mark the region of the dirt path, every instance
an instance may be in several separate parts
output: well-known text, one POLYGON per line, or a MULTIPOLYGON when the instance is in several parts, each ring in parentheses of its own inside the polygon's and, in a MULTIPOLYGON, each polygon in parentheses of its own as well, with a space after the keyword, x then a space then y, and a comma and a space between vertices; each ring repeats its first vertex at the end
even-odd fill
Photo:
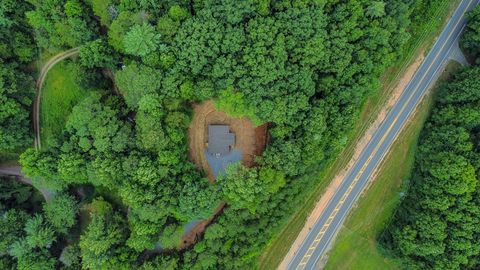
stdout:
POLYGON ((37 150, 41 148, 40 125, 40 104, 43 85, 49 70, 59 62, 67 58, 77 55, 79 51, 79 47, 76 47, 61 53, 57 54, 47 61, 41 69, 40 73, 36 82, 37 93, 34 104, 33 109, 33 121, 34 131, 35 135, 34 140, 35 147, 37 150))
MULTIPOLYGON (((1 167, 0 170, 0 176, 15 177, 18 181, 23 183, 26 184, 31 185, 35 188, 36 188, 33 184, 31 180, 25 177, 25 176, 21 171, 21 167, 19 166, 13 166, 9 167, 1 167)), ((50 201, 55 195, 55 191, 47 189, 41 188, 42 189, 38 189, 42 194, 45 200, 46 201, 50 201)))
POLYGON ((388 112, 397 101, 408 83, 411 79, 421 64, 424 58, 423 53, 415 59, 415 60, 407 69, 391 93, 389 99, 383 108, 379 111, 378 116, 361 138, 356 145, 353 156, 346 167, 332 179, 329 185, 318 201, 310 215, 307 219, 305 224, 289 251, 278 268, 279 270, 287 269, 289 263, 307 236, 310 229, 315 223, 322 213, 324 209, 333 196, 335 192, 339 187, 343 179, 359 157, 360 154, 372 137, 374 132, 384 120, 388 112))

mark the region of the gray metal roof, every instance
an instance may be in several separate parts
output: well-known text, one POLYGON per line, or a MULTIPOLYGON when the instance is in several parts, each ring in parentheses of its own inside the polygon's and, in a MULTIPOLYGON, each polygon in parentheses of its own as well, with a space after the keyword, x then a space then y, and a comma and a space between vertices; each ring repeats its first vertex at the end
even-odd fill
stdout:
POLYGON ((230 152, 233 147, 235 143, 235 134, 229 132, 229 126, 225 125, 208 125, 208 147, 207 149, 208 153, 215 155, 219 154, 220 155, 224 155, 230 152))

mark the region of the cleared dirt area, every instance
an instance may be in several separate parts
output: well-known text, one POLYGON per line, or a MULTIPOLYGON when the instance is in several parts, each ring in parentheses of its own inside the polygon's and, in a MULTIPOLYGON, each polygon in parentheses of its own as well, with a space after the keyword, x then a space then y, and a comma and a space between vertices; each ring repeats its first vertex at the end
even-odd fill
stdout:
MULTIPOLYGON (((231 131, 236 136, 234 148, 239 149, 242 153, 242 164, 248 167, 253 166, 255 162, 255 156, 261 155, 264 150, 269 139, 268 132, 268 123, 255 128, 249 119, 245 118, 234 118, 230 117, 224 112, 216 110, 213 101, 207 101, 201 104, 193 104, 194 116, 188 130, 189 140, 189 155, 191 160, 200 168, 204 169, 208 174, 209 181, 213 183, 215 180, 204 153, 207 145, 208 137, 208 125, 213 124, 220 124, 229 125, 231 131)), ((211 218, 202 221, 197 224, 186 234, 182 238, 182 245, 180 249, 184 249, 193 245, 203 233, 208 225, 221 213, 226 203, 222 202, 217 208, 211 218)))
POLYGON ((236 138, 234 148, 241 150, 243 154, 242 164, 246 166, 254 166, 254 157, 261 154, 265 148, 268 139, 267 128, 267 124, 255 127, 249 119, 245 118, 231 118, 224 112, 216 110, 213 101, 208 101, 201 104, 196 104, 193 106, 194 112, 194 116, 189 127, 189 154, 192 161, 207 172, 209 180, 213 183, 214 179, 213 174, 205 157, 204 153, 208 139, 208 125, 213 124, 222 124, 230 126, 230 131, 235 134, 236 138))

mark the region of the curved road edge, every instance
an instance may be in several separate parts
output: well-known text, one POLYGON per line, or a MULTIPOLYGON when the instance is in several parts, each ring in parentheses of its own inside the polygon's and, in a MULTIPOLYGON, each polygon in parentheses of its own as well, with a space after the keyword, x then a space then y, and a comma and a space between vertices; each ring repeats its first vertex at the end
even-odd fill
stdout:
POLYGON ((45 200, 45 201, 49 201, 53 199, 56 195, 56 191, 50 189, 42 188, 38 187, 34 185, 32 180, 27 178, 22 172, 20 166, 10 166, 6 167, 0 167, 0 176, 11 177, 13 177, 18 181, 25 184, 30 185, 37 189, 43 196, 45 200))
POLYGON ((62 61, 67 58, 77 55, 79 52, 79 47, 76 47, 58 54, 49 59, 44 65, 41 70, 36 83, 37 92, 33 106, 33 114, 34 140, 34 145, 37 150, 41 148, 40 125, 40 104, 43 86, 46 76, 52 67, 56 65, 58 62, 62 61))

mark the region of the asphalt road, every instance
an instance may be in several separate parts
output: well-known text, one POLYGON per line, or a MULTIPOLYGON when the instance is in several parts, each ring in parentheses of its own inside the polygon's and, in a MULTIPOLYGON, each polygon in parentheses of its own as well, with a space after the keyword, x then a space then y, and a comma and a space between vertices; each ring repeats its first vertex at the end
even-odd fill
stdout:
POLYGON ((397 102, 387 115, 384 121, 375 132, 373 136, 350 171, 349 171, 322 214, 315 224, 289 264, 287 269, 315 269, 318 261, 324 256, 335 237, 349 211, 365 187, 373 173, 376 169, 412 113, 428 89, 438 77, 447 60, 451 50, 456 44, 465 25, 465 13, 476 6, 480 0, 462 0, 429 53, 405 89, 397 102))

